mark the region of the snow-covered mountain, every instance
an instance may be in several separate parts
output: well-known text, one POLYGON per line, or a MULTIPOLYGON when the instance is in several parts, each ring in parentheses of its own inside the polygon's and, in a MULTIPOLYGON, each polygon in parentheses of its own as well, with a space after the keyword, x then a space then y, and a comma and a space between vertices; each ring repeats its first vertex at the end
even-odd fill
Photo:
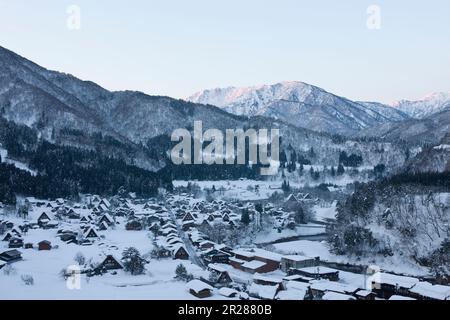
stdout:
POLYGON ((151 96, 138 92, 129 91, 111 92, 90 81, 83 81, 71 75, 48 70, 6 49, 0 47, 0 115, 9 120, 35 128, 39 129, 44 138, 51 140, 54 134, 65 128, 80 130, 87 133, 100 132, 113 137, 124 143, 145 143, 150 139, 159 135, 171 133, 174 129, 194 124, 192 118, 203 121, 205 125, 216 126, 216 122, 231 127, 239 117, 228 114, 217 108, 201 105, 197 105, 167 97, 151 96))
POLYGON ((202 91, 186 99, 198 103, 215 105, 233 114, 248 116, 264 116, 282 120, 298 127, 308 128, 312 130, 337 134, 352 134, 362 129, 383 123, 404 120, 408 118, 406 114, 396 109, 378 103, 356 102, 330 93, 318 87, 301 82, 284 82, 276 84, 242 88, 229 87, 202 91))
MULTIPOLYGON (((153 169, 154 162, 149 163, 147 150, 143 150, 142 145, 169 151, 159 138, 167 138, 175 129, 182 128, 192 129, 194 121, 202 121, 204 130, 211 128, 222 130, 244 128, 279 128, 283 139, 283 148, 290 146, 313 163, 324 165, 337 165, 341 151, 363 155, 364 165, 371 166, 384 163, 394 167, 401 166, 405 159, 402 146, 390 143, 366 142, 349 139, 343 139, 311 130, 327 131, 328 127, 336 128, 331 132, 348 132, 382 121, 387 121, 384 107, 373 104, 367 106, 332 95, 316 87, 294 83, 265 88, 260 92, 270 97, 270 90, 274 91, 273 96, 283 96, 287 98, 268 105, 266 116, 244 117, 229 113, 215 106, 193 103, 162 96, 150 96, 140 92, 129 91, 111 92, 92 82, 81 80, 71 75, 48 70, 6 49, 0 47, 0 117, 18 124, 25 125, 37 131, 41 138, 57 144, 68 144, 91 150, 99 150, 109 155, 109 149, 104 150, 95 143, 99 134, 103 137, 111 137, 118 141, 115 152, 126 155, 133 163, 141 167, 153 169), (304 127, 290 124, 289 118, 306 119, 304 127), (321 101, 320 107, 310 105, 315 101, 321 101), (88 135, 94 137, 94 142, 90 141, 88 135), (313 147, 315 157, 310 156, 313 147), (380 154, 380 149, 387 151, 380 154)), ((395 111, 399 118, 403 118, 403 113, 395 111)), ((108 143, 108 149, 113 144, 108 143)))
POLYGON ((414 118, 421 119, 444 110, 446 108, 450 107, 450 92, 445 93, 441 92, 439 93, 434 93, 427 96, 422 99, 415 101, 402 100, 394 102, 391 106, 404 112, 414 118))

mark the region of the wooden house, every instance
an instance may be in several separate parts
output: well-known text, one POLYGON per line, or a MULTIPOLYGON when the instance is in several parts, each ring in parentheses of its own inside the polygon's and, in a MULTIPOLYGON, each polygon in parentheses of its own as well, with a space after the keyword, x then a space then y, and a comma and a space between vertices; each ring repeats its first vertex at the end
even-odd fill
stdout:
POLYGON ((22 259, 21 252, 17 250, 13 249, 15 250, 10 250, 0 253, 0 260, 6 262, 6 263, 10 263, 21 260, 22 259))
POLYGON ((230 255, 224 252, 217 250, 214 249, 202 255, 202 257, 206 264, 214 264, 218 263, 223 264, 228 264, 230 255))
POLYGON ((205 298, 210 297, 212 293, 213 287, 212 287, 206 283, 197 279, 195 279, 187 283, 187 287, 190 293, 193 295, 198 298, 205 298))
POLYGON ((97 268, 107 270, 116 270, 123 269, 123 264, 112 255, 107 255, 103 261, 99 264, 97 268))
POLYGON ((355 297, 359 300, 371 301, 375 300, 376 295, 374 292, 367 290, 360 290, 355 293, 355 297))
POLYGON ((184 221, 182 224, 182 229, 183 231, 187 231, 191 228, 194 228, 195 226, 195 222, 192 220, 188 220, 190 221, 184 221))
POLYGON ((85 232, 84 237, 87 238, 97 238, 99 237, 96 231, 91 227, 85 232))
POLYGON ((317 266, 319 262, 319 257, 308 257, 300 255, 286 255, 281 258, 281 270, 284 272, 288 273, 288 272, 291 268, 298 269, 317 266))
POLYGON ((44 212, 38 217, 37 222, 40 227, 42 227, 49 222, 50 222, 51 218, 50 217, 47 213, 44 212))
POLYGON ((232 284, 232 280, 227 270, 220 266, 215 264, 210 264, 209 263, 208 268, 211 272, 208 281, 214 285, 219 287, 228 286, 231 282, 232 284))
POLYGON ((187 212, 184 216, 182 220, 184 222, 190 221, 194 221, 195 219, 193 215, 189 212, 187 212))
POLYGON ((438 285, 434 285, 428 282, 420 282, 415 285, 409 290, 409 296, 418 300, 450 300, 450 286, 438 285))
POLYGON ((24 244, 23 239, 16 237, 11 237, 9 240, 8 248, 22 248, 24 244))
POLYGON ((187 251, 183 245, 177 245, 172 252, 174 260, 175 259, 183 260, 187 260, 189 259, 189 255, 187 251))
POLYGON ((310 267, 298 269, 294 269, 292 268, 290 269, 292 273, 292 274, 296 274, 315 279, 317 280, 322 279, 326 279, 332 281, 338 281, 339 279, 339 271, 335 269, 333 269, 326 267, 320 266, 316 266, 318 267, 310 267))
POLYGON ((13 234, 11 232, 7 232, 3 238, 2 237, 2 241, 9 241, 12 237, 13 239, 13 234))
POLYGON ((52 246, 50 241, 45 240, 38 243, 38 250, 41 251, 45 250, 48 251, 52 249, 52 246))
POLYGON ((320 281, 316 281, 311 284, 310 288, 313 298, 322 298, 326 292, 331 292, 348 295, 354 295, 360 290, 358 287, 354 286, 333 281, 325 280, 320 281))
POLYGON ((99 223, 105 222, 103 223, 105 223, 109 226, 114 224, 114 220, 108 213, 104 213, 106 214, 103 214, 99 221, 99 223))
POLYGON ((412 289, 415 285, 419 283, 419 280, 416 278, 385 273, 383 272, 378 272, 371 277, 372 287, 372 291, 376 293, 379 298, 388 299, 393 295, 406 296, 410 295, 410 289, 412 289))
POLYGON ((24 249, 33 249, 34 245, 33 247, 33 243, 25 243, 24 245, 24 249))
POLYGON ((103 222, 100 223, 98 227, 98 230, 103 231, 107 230, 108 228, 108 227, 107 223, 103 221, 103 222))
POLYGON ((215 244, 214 242, 208 240, 204 240, 206 241, 203 241, 199 243, 199 247, 201 250, 205 250, 209 249, 214 248, 215 244))
POLYGON ((137 220, 133 220, 129 222, 128 222, 125 227, 127 231, 139 231, 143 229, 143 228, 142 224, 138 221, 137 220))

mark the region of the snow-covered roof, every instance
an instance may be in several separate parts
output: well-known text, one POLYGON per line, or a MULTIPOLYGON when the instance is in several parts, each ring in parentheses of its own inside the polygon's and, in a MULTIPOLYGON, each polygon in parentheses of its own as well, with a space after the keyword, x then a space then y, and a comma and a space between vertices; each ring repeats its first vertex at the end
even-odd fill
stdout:
POLYGON ((321 291, 331 291, 341 293, 352 293, 356 292, 359 288, 355 286, 350 285, 331 281, 316 281, 318 282, 313 282, 311 285, 311 289, 321 291))
POLYGON ((277 283, 281 284, 283 281, 282 279, 276 278, 271 277, 262 275, 258 273, 257 273, 253 276, 253 280, 260 281, 268 282, 273 283, 277 283))
POLYGON ((172 228, 176 228, 176 225, 170 222, 165 223, 161 228, 163 229, 170 228, 168 227, 172 228))
POLYGON ((310 287, 310 284, 308 283, 296 281, 287 281, 285 284, 286 288, 289 289, 303 290, 307 291, 310 287))
POLYGON ((310 260, 314 260, 315 258, 299 255, 285 255, 281 258, 284 259, 285 259, 298 262, 310 260))
POLYGON ((109 220, 111 222, 113 222, 114 221, 110 214, 106 213, 104 215, 103 213, 102 219, 105 218, 109 220))
POLYGON ((232 262, 234 262, 240 264, 244 264, 246 261, 238 259, 234 257, 229 257, 229 261, 232 262))
POLYGON ((207 240, 200 242, 200 246, 211 244, 214 245, 215 243, 211 241, 207 240))
POLYGON ((249 289, 249 293, 263 299, 273 300, 275 298, 278 288, 278 286, 272 286, 260 285, 253 283, 252 284, 249 289))
POLYGON ((172 247, 174 252, 175 252, 182 248, 187 252, 186 249, 183 244, 177 243, 176 244, 172 244, 171 247, 172 247))
POLYGON ((197 293, 202 291, 205 290, 213 290, 213 287, 212 287, 206 283, 197 279, 195 279, 187 283, 187 285, 186 285, 188 289, 192 290, 197 293))
POLYGON ((397 286, 408 289, 412 287, 420 281, 417 278, 402 276, 395 275, 387 273, 379 272, 372 276, 372 280, 376 283, 386 284, 394 286, 397 286))
POLYGON ((254 256, 253 252, 250 252, 245 250, 237 249, 239 250, 234 250, 231 252, 235 255, 237 255, 249 258, 253 258, 254 256))
POLYGON ((286 290, 281 291, 276 295, 276 299, 279 300, 304 300, 305 296, 307 292, 306 290, 288 289, 286 290))
POLYGON ((244 268, 245 268, 249 269, 254 270, 261 267, 265 266, 266 264, 267 263, 256 260, 252 260, 252 261, 244 263, 242 266, 244 268))
POLYGON ((372 295, 372 292, 367 290, 358 290, 360 291, 356 292, 356 296, 357 295, 361 297, 366 297, 370 295, 371 293, 372 295))
POLYGON ((338 272, 339 270, 334 269, 326 267, 320 266, 316 267, 309 267, 298 269, 301 271, 306 272, 312 274, 324 274, 338 272))
POLYGON ((108 200, 105 198, 103 198, 102 201, 107 207, 110 207, 111 204, 110 204, 109 200, 108 200))
POLYGON ((282 279, 284 280, 294 282, 299 282, 295 280, 301 279, 304 279, 308 281, 314 280, 314 278, 304 276, 300 275, 294 275, 296 274, 288 276, 287 276, 282 279))
POLYGON ((411 290, 410 288, 410 292, 418 294, 422 296, 432 298, 432 299, 443 300, 450 298, 450 286, 438 285, 432 285, 431 283, 427 282, 418 282, 411 290))
POLYGON ((324 300, 342 301, 345 300, 355 300, 355 298, 349 295, 333 292, 326 292, 322 298, 324 300))
POLYGON ((226 297, 232 297, 234 295, 238 294, 238 291, 235 290, 230 288, 224 287, 219 289, 219 294, 226 297))
POLYGON ((261 249, 254 249, 254 255, 256 256, 270 260, 281 262, 282 255, 269 251, 261 249))
POLYGON ((107 211, 108 209, 108 207, 106 205, 102 204, 101 203, 98 207, 98 209, 100 209, 102 211, 107 211))
POLYGON ((402 296, 398 295, 394 295, 390 297, 389 300, 412 300, 410 301, 416 300, 416 299, 409 297, 402 296))
POLYGON ((227 270, 218 264, 208 264, 208 268, 212 269, 213 270, 221 273, 223 272, 227 272, 227 270))

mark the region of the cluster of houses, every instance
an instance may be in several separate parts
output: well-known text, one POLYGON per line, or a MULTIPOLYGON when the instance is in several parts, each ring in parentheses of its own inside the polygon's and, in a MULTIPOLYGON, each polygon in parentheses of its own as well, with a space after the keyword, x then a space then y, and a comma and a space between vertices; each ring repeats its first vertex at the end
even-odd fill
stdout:
MULTIPOLYGON (((218 223, 227 225, 231 229, 239 227, 241 222, 241 214, 244 210, 251 215, 259 214, 254 204, 231 203, 218 200, 210 201, 198 200, 186 194, 179 196, 169 195, 161 202, 132 198, 115 198, 110 200, 94 195, 87 195, 81 204, 70 204, 63 199, 42 202, 29 199, 27 205, 39 209, 36 220, 17 224, 6 219, 0 220, 1 240, 7 243, 8 250, 0 252, 0 269, 22 259, 21 249, 53 250, 57 247, 46 239, 36 243, 25 243, 22 236, 32 229, 54 229, 58 238, 66 244, 91 245, 102 237, 101 232, 116 228, 120 223, 122 228, 129 231, 150 230, 153 234, 153 255, 157 258, 169 258, 183 260, 191 259, 209 271, 209 276, 190 281, 187 285, 190 293, 200 299, 212 295, 215 290, 222 296, 230 298, 290 299, 297 300, 309 299, 338 300, 411 299, 450 300, 450 286, 437 285, 415 278, 381 272, 372 274, 369 288, 362 288, 344 283, 340 279, 340 271, 318 257, 308 257, 300 255, 285 255, 259 248, 231 248, 223 244, 215 243, 202 231, 218 223), (237 279, 236 274, 245 274, 245 280, 237 279)), ((102 253, 90 261, 89 272, 99 274, 123 269, 123 262, 112 254, 102 253)), ((291 211, 268 204, 264 204, 263 211, 275 218, 276 227, 283 228, 295 223, 291 211)), ((290 194, 285 203, 286 208, 314 204, 317 200, 307 194, 290 194)))
MULTIPOLYGON (((309 299, 332 300, 419 299, 433 299, 446 300, 450 299, 450 286, 436 285, 414 278, 380 272, 373 274, 368 289, 340 282, 340 270, 330 267, 328 262, 320 261, 320 257, 308 257, 300 255, 284 255, 259 248, 243 249, 232 249, 223 244, 215 243, 200 231, 205 213, 205 208, 210 208, 214 205, 218 206, 214 210, 222 213, 210 221, 223 221, 223 214, 224 210, 229 216, 230 205, 222 204, 218 201, 211 205, 201 202, 193 203, 187 196, 184 201, 177 200, 172 203, 174 209, 178 209, 175 224, 170 226, 175 234, 176 222, 185 231, 191 244, 207 269, 211 273, 208 278, 196 279, 187 284, 189 291, 195 296, 201 298, 207 297, 213 294, 214 288, 218 288, 218 293, 227 297, 237 297, 244 299, 251 297, 263 299, 293 299, 298 300, 309 299), (234 269, 249 275, 252 280, 245 283, 245 288, 236 284, 239 280, 235 279, 235 275, 229 272, 234 269)), ((307 203, 316 203, 309 194, 289 195, 286 204, 294 206, 307 203)), ((284 217, 286 210, 275 209, 271 204, 267 204, 263 210, 274 216, 284 217)), ((240 209, 238 204, 231 211, 240 209)), ((250 210, 255 208, 249 205, 250 210)))
POLYGON ((259 249, 245 250, 232 250, 228 263, 235 268, 245 272, 253 274, 251 282, 246 285, 245 293, 235 285, 229 273, 230 269, 223 264, 208 264, 208 270, 217 277, 213 278, 196 280, 189 292, 198 297, 207 297, 211 295, 214 287, 219 289, 219 294, 229 297, 239 297, 244 299, 249 296, 260 299, 299 300, 389 300, 450 300, 450 286, 434 284, 413 277, 397 275, 378 271, 369 277, 369 288, 363 288, 339 281, 339 270, 320 265, 320 259, 293 255, 285 256, 259 249), (284 273, 275 272, 278 270, 284 273))
MULTIPOLYGON (((1 241, 6 242, 9 249, 17 249, 21 248, 28 249, 32 249, 36 248, 40 251, 47 250, 51 250, 52 248, 51 242, 47 240, 43 240, 37 243, 24 242, 23 235, 27 233, 30 228, 37 228, 39 223, 26 223, 18 225, 14 224, 13 222, 0 220, 0 227, 3 231, 3 234, 1 236, 1 241)), ((14 250, 9 250, 12 252, 14 250)))
POLYGON ((209 202, 202 200, 197 200, 193 203, 194 199, 190 198, 186 195, 178 199, 172 198, 167 199, 172 209, 175 213, 176 219, 181 220, 181 228, 186 231, 194 227, 204 227, 202 228, 211 227, 216 223, 222 223, 227 225, 231 228, 234 228, 238 226, 241 216, 238 214, 239 210, 234 204, 228 203, 221 200, 216 200, 209 202))

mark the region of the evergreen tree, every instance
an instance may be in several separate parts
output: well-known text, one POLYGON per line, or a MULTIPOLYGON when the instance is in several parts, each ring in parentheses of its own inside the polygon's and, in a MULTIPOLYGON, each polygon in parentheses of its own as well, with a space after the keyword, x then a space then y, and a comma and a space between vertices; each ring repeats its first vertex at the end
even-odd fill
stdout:
POLYGON ((284 180, 282 184, 282 190, 286 193, 288 193, 290 190, 290 185, 288 181, 284 180))
POLYGON ((126 249, 125 249, 122 255, 122 259, 125 271, 129 272, 133 275, 139 275, 143 273, 145 269, 145 261, 141 256, 139 252, 136 248, 131 247, 126 249))
POLYGON ((194 277, 190 274, 188 274, 187 270, 183 264, 179 264, 176 268, 175 273, 175 279, 182 281, 188 282, 192 280, 193 278, 194 277))
POLYGON ((304 171, 304 168, 303 163, 301 163, 299 169, 299 175, 302 176, 304 171))
POLYGON ((337 171, 337 175, 340 176, 344 174, 345 173, 345 169, 343 165, 341 164, 339 164, 337 171))
POLYGON ((280 157, 279 159, 281 168, 285 168, 286 166, 287 161, 287 157, 285 152, 283 149, 280 153, 280 157))
POLYGON ((244 209, 241 215, 241 223, 243 223, 245 225, 249 225, 250 223, 250 217, 249 213, 247 209, 244 209))

